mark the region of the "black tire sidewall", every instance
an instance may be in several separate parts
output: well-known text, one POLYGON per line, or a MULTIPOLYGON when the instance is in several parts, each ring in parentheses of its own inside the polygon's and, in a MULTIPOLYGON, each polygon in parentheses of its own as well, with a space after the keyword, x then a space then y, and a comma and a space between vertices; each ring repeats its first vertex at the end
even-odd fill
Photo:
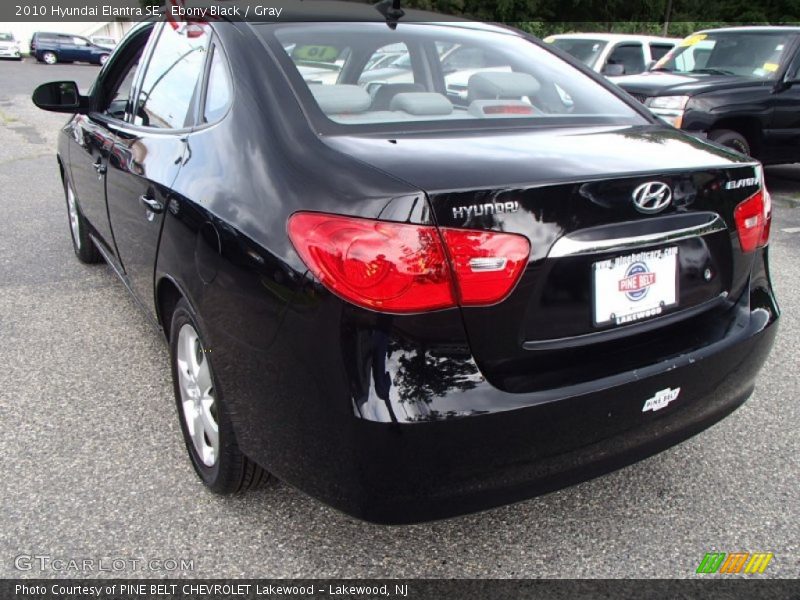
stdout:
POLYGON ((712 134, 710 137, 713 141, 728 148, 745 155, 751 156, 752 150, 745 137, 737 132, 730 130, 721 130, 712 134))
POLYGON ((63 181, 64 185, 64 196, 67 213, 68 224, 74 252, 80 261, 86 263, 95 263, 100 261, 100 256, 88 232, 88 226, 84 217, 80 209, 80 204, 76 193, 69 180, 66 176, 63 181), (75 238, 75 234, 71 225, 71 220, 68 195, 70 188, 75 199, 78 224, 78 234, 80 246, 75 238))

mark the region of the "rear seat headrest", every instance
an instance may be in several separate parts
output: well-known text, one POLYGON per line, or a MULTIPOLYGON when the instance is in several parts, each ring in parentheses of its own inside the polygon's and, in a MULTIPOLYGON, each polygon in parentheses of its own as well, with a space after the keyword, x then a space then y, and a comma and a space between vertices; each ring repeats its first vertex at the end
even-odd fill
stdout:
POLYGON ((400 93, 417 92, 424 92, 425 88, 421 84, 415 83, 387 83, 378 85, 372 94, 372 101, 371 110, 389 110, 391 99, 396 95, 400 93))
POLYGON ((468 81, 468 100, 489 99, 516 99, 537 94, 541 87, 540 82, 530 74, 518 72, 484 72, 473 74, 468 81))
POLYGON ((453 106, 449 100, 441 94, 432 92, 406 92, 395 95, 390 102, 390 110, 399 110, 414 115, 447 115, 453 113, 453 106))
POLYGON ((342 84, 334 85, 310 85, 309 88, 321 110, 326 114, 359 113, 368 110, 372 99, 366 90, 356 85, 342 84))

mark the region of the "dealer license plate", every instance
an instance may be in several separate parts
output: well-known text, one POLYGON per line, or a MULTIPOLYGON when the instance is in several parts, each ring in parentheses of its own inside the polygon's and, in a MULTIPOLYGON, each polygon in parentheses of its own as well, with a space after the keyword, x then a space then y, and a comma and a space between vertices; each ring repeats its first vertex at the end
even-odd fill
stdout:
POLYGON ((678 291, 678 247, 671 247, 662 249, 635 253, 593 263, 594 321, 596 326, 611 324, 621 325, 661 315, 667 308, 677 305, 678 291))

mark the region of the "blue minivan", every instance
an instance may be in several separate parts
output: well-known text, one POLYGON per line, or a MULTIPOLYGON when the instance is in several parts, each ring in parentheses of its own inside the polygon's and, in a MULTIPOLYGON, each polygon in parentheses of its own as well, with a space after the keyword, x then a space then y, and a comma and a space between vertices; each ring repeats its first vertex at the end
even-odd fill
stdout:
POLYGON ((60 62, 84 62, 103 65, 111 53, 112 49, 95 44, 85 37, 71 34, 36 32, 32 38, 30 48, 31 55, 35 57, 37 61, 51 65, 60 62))

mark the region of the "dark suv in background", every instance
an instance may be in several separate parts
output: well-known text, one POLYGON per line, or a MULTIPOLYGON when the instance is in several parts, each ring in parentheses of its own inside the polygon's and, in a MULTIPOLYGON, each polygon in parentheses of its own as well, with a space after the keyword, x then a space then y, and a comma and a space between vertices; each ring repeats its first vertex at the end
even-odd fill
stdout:
POLYGON ((614 79, 616 83, 650 108, 652 112, 679 128, 755 157, 765 163, 783 163, 800 162, 800 27, 737 27, 697 32, 687 38, 664 57, 647 73, 614 79))
POLYGON ((87 37, 68 34, 36 32, 31 39, 30 50, 31 55, 35 57, 37 61, 51 65, 60 62, 84 62, 103 65, 111 54, 111 49, 92 43, 87 37))

